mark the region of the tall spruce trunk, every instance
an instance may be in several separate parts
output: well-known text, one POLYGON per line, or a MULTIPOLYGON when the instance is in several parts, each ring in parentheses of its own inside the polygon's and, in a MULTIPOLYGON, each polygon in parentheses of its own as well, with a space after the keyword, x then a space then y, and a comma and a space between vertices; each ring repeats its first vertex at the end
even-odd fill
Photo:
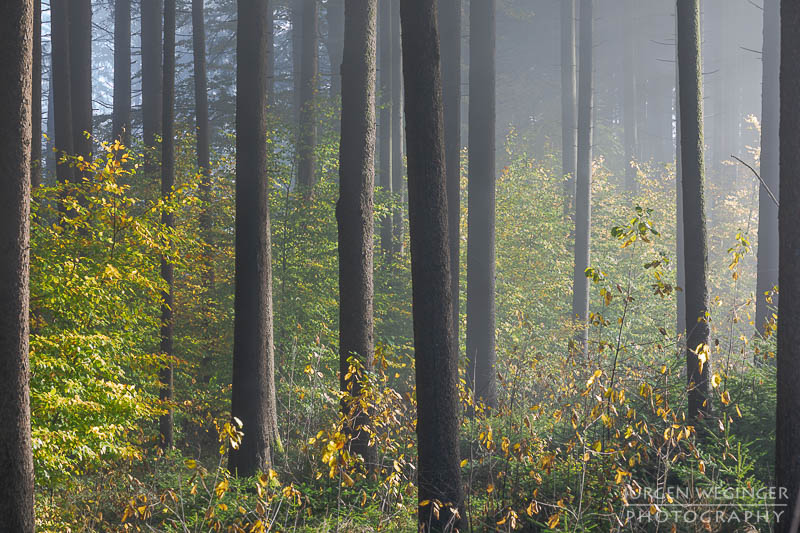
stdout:
MULTIPOLYGON (((403 138, 403 92, 402 69, 401 27, 399 0, 392 0, 392 80, 392 189, 395 201, 403 202, 405 187, 404 175, 403 138)), ((395 253, 401 253, 403 246, 404 232, 403 211, 402 207, 393 210, 393 249, 395 253)))
MULTIPOLYGON (((360 372, 350 373, 350 357, 356 359, 363 370, 368 372, 372 371, 374 356, 373 331, 373 245, 374 235, 373 220, 376 130, 375 96, 376 92, 376 36, 378 11, 377 0, 347 2, 345 8, 345 26, 342 71, 342 101, 339 181, 340 193, 336 208, 336 215, 338 226, 340 318, 339 352, 340 362, 340 383, 342 391, 356 397, 361 393, 359 381, 363 376, 360 372)), ((370 469, 376 466, 377 455, 374 445, 370 445, 370 433, 363 428, 370 424, 370 413, 362 410, 358 401, 344 401, 342 406, 347 420, 351 451, 361 455, 370 469)))
POLYGON ((315 183, 316 152, 317 136, 316 111, 316 101, 318 81, 318 30, 319 8, 318 0, 302 0, 302 44, 299 111, 298 160, 298 185, 308 193, 315 183))
MULTIPOLYGON (((71 74, 70 79, 71 85, 73 132, 73 142, 75 154, 83 157, 85 161, 90 161, 92 157, 92 140, 89 136, 93 133, 92 88, 92 55, 91 51, 92 39, 92 13, 91 0, 69 0, 69 36, 70 44, 69 49, 71 74)), ((89 174, 76 169, 76 176, 89 174)))
MULTIPOLYGON (((392 194, 392 145, 394 141, 392 137, 392 55, 392 2, 385 1, 379 4, 378 51, 379 56, 378 67, 380 86, 378 93, 380 109, 378 123, 379 167, 378 174, 380 187, 387 193, 392 194)), ((381 222, 380 235, 381 248, 383 252, 392 252, 393 231, 392 226, 393 220, 392 213, 387 213, 381 222)))
POLYGON ((577 165, 577 76, 576 69, 575 0, 562 0, 561 5, 561 77, 562 135, 562 171, 565 195, 564 206, 565 214, 570 212, 573 205, 575 193, 575 173, 577 165))
POLYGON ((459 338, 460 282, 460 231, 461 155, 461 48, 462 0, 439 0, 439 29, 441 44, 442 85, 444 112, 444 127, 448 206, 448 219, 450 250, 451 280, 450 287, 453 306, 453 325, 454 333, 457 343, 459 338))
POLYGON ((800 92, 800 2, 782 1, 780 15, 781 38, 780 91, 780 189, 781 199, 779 211, 779 285, 781 292, 778 316, 777 355, 777 384, 775 485, 780 489, 775 503, 786 505, 784 518, 777 524, 776 531, 780 533, 796 532, 798 524, 794 524, 800 495, 800 456, 797 452, 800 439, 800 395, 797 390, 800 377, 800 312, 800 227, 797 220, 797 209, 800 204, 800 152, 797 148, 800 129, 800 101, 797 97, 800 92))
POLYGON ((777 198, 779 197, 779 173, 780 157, 779 152, 780 88, 779 83, 781 51, 780 34, 780 0, 765 0, 764 9, 762 63, 763 62, 760 173, 765 185, 759 187, 759 213, 757 265, 756 312, 755 321, 756 331, 763 336, 766 331, 765 326, 770 320, 778 304, 778 295, 772 292, 778 281, 778 207, 772 199, 770 192, 777 198), (767 300, 771 294, 771 303, 767 300), (765 186, 771 191, 765 190, 765 186))
MULTIPOLYGON (((175 64, 176 0, 164 0, 163 84, 162 120, 163 128, 161 172, 161 196, 164 201, 169 201, 175 185, 175 135, 174 112, 175 86, 175 64)), ((174 266, 167 257, 161 256, 161 276, 167 287, 162 293, 160 346, 161 354, 167 359, 160 373, 161 386, 160 399, 166 403, 167 412, 160 419, 161 446, 166 450, 174 446, 173 427, 173 411, 171 405, 174 393, 173 378, 173 365, 171 359, 173 355, 174 308, 174 266)), ((175 214, 165 207, 162 211, 161 221, 167 230, 172 230, 175 226, 175 214)))
POLYGON ((710 357, 709 341, 708 268, 704 189, 705 175, 703 145, 702 80, 700 45, 700 0, 677 0, 679 91, 682 199, 683 205, 686 325, 686 357, 688 388, 688 416, 692 419, 697 419, 701 413, 708 410, 710 360, 700 361, 710 357))
POLYGON ((452 327, 453 310, 450 289, 450 259, 444 139, 444 126, 436 0, 401 0, 406 130, 408 157, 408 182, 412 277, 412 296, 417 405, 418 469, 418 502, 419 531, 434 532, 460 530, 464 514, 464 497, 460 473, 458 436, 459 424, 458 362, 457 345, 452 327), (443 503, 435 514, 433 500, 443 503), (458 517, 451 509, 459 509, 458 517))
POLYGON ((244 435, 239 447, 230 451, 229 468, 245 477, 269 468, 273 443, 280 451, 276 409, 272 299, 271 241, 269 215, 267 168, 266 77, 268 4, 266 0, 239 0, 237 28, 236 171, 234 343, 231 413, 242 422, 244 435))
POLYGON ((74 145, 72 111, 70 52, 70 37, 69 9, 66 2, 54 2, 51 8, 51 33, 53 116, 55 149, 59 152, 56 158, 56 175, 59 182, 74 182, 75 178, 74 168, 67 163, 59 163, 61 154, 74 155, 74 145))
POLYGON ((130 143, 131 115, 132 98, 131 93, 131 0, 115 0, 114 45, 114 69, 113 92, 112 137, 119 140, 127 147, 130 143))
MULTIPOLYGON (((274 106, 275 102, 275 6, 273 1, 267 0, 268 4, 267 11, 267 44, 266 75, 267 103, 268 107, 274 106)), ((203 32, 206 32, 204 27, 203 32)))
POLYGON ((474 394, 475 401, 490 407, 496 407, 495 352, 495 104, 495 0, 487 0, 480 2, 470 2, 469 130, 468 134, 469 166, 467 280, 467 315, 466 348, 469 362, 467 381, 474 394))
MULTIPOLYGON (((162 57, 162 23, 161 0, 141 0, 141 48, 142 104, 143 140, 146 147, 151 149, 155 147, 157 138, 162 132, 162 75, 161 65, 162 57)), ((155 170, 155 164, 149 157, 146 161, 146 168, 150 171, 155 170)))
POLYGON ((30 180, 33 189, 42 183, 42 52, 41 7, 41 0, 33 0, 33 13, 32 84, 31 112, 32 128, 31 163, 30 180))
POLYGON ((2 432, 0 445, 0 531, 34 533, 34 477, 32 453, 29 384, 29 219, 30 194, 31 110, 34 15, 33 0, 7 0, 0 5, 0 37, 3 52, 0 56, 0 94, 3 104, 0 108, 0 257, 0 374, 3 382, 0 388, 0 425, 2 432))
POLYGON ((579 30, 578 103, 578 140, 575 206, 575 253, 573 279, 572 317, 576 324, 575 350, 587 357, 588 347, 589 287, 585 271, 589 267, 590 255, 592 166, 593 110, 594 89, 593 74, 593 0, 580 0, 579 30))

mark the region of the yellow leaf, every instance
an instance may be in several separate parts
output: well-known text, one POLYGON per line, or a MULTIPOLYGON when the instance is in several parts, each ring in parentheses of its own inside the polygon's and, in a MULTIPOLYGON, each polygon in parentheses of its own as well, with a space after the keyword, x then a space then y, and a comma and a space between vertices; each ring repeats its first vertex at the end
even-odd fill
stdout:
POLYGON ((729 392, 727 390, 722 393, 721 397, 721 401, 722 401, 724 405, 729 405, 731 401, 730 398, 729 392))

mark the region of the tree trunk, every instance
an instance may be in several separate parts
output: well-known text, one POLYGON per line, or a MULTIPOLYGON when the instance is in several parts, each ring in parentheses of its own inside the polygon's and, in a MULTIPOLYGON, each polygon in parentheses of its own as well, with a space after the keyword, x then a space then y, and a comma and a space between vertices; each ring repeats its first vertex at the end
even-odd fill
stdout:
POLYGON ((32 0, 6 0, 0 7, 0 33, 3 52, 0 56, 0 94, 3 104, 0 108, 0 256, 0 374, 4 383, 0 388, 0 425, 3 429, 0 447, 0 531, 30 533, 34 532, 34 478, 32 452, 29 388, 29 230, 32 66, 34 5, 32 0))
POLYGON ((240 447, 230 451, 230 469, 243 477, 267 469, 271 463, 270 453, 273 442, 279 450, 274 375, 274 353, 271 286, 272 281, 267 169, 266 98, 266 71, 268 4, 266 0, 239 0, 237 30, 237 64, 249 68, 237 68, 236 169, 235 308, 232 401, 231 406, 232 415, 242 421, 244 434, 240 447))
MULTIPOLYGON (((141 0, 141 51, 143 138, 145 146, 151 149, 155 147, 157 137, 161 135, 162 129, 162 73, 161 69, 162 51, 162 35, 161 0, 141 0)), ((155 168, 154 163, 150 160, 146 166, 151 170, 155 168)))
POLYGON ((319 7, 318 0, 303 0, 302 11, 302 56, 300 86, 298 151, 298 185, 308 192, 315 183, 315 171, 316 159, 315 154, 317 139, 316 108, 316 99, 318 80, 318 29, 319 7))
POLYGON ((119 139, 126 147, 130 144, 131 114, 131 7, 130 0, 115 0, 114 46, 114 70, 113 93, 112 135, 115 140, 119 139))
MULTIPOLYGON (((168 201, 173 191, 175 182, 175 135, 174 112, 175 86, 175 62, 176 0, 164 0, 163 85, 162 119, 163 129, 161 173, 161 196, 164 201, 168 201)), ((161 338, 160 347, 162 355, 171 359, 173 355, 174 303, 174 266, 167 258, 162 256, 161 261, 161 275, 168 288, 162 292, 161 319, 161 338)), ((161 383, 160 400, 171 404, 173 398, 173 366, 170 359, 161 370, 161 383)), ((173 412, 170 404, 167 412, 160 419, 161 446, 167 450, 174 445, 173 430, 173 412)), ((175 217, 171 210, 163 209, 161 222, 170 231, 175 225, 175 217)))
POLYGON ((453 531, 460 526, 464 514, 458 440, 459 421, 458 362, 457 346, 452 327, 453 310, 450 289, 450 268, 443 114, 436 0, 401 0, 401 13, 403 40, 403 67, 405 91, 406 137, 408 145, 408 177, 410 232, 412 267, 412 295, 417 404, 418 470, 418 500, 429 503, 418 508, 420 530, 428 532, 453 531), (433 513, 435 499, 443 504, 438 513, 433 513), (449 510, 458 508, 460 517, 449 510))
MULTIPOLYGON (((384 1, 379 5, 379 26, 378 30, 379 44, 378 50, 379 54, 378 70, 380 75, 379 103, 380 109, 378 124, 379 156, 379 183, 382 189, 391 195, 392 191, 392 146, 393 142, 392 133, 392 40, 392 3, 384 1)), ((393 230, 392 226, 393 220, 392 213, 388 213, 381 222, 380 236, 381 242, 381 248, 383 252, 392 252, 393 230)))
MULTIPOLYGON (((392 5, 392 94, 392 137, 394 141, 392 145, 392 189, 395 201, 403 201, 405 187, 404 180, 403 135, 403 96, 402 63, 401 29, 399 1, 393 0, 392 5)), ((401 253, 403 246, 404 225, 403 218, 403 208, 393 210, 393 244, 395 253, 401 253)))
MULTIPOLYGON (((267 100, 268 107, 274 106, 275 102, 275 29, 274 25, 275 21, 275 13, 274 2, 268 0, 267 17, 267 49, 266 72, 267 82, 266 80, 267 100)), ((205 41, 205 29, 203 29, 204 39, 205 41)), ((205 51, 203 60, 205 64, 205 51)), ((205 46, 202 49, 205 50, 205 46)))
POLYGON ((784 518, 777 524, 776 531, 782 533, 797 532, 797 523, 791 528, 792 519, 798 512, 797 508, 800 491, 800 457, 796 451, 800 438, 800 395, 797 388, 800 381, 800 321, 800 260, 800 225, 797 221, 797 207, 800 203, 800 152, 797 148, 800 129, 800 101, 797 97, 800 92, 800 2, 782 1, 780 15, 781 40, 780 87, 780 184, 781 204, 779 210, 779 286, 782 293, 779 302, 777 352, 777 384, 775 485, 780 489, 775 503, 786 505, 784 518))
POLYGON ((32 84, 31 118, 32 122, 31 167, 30 176, 32 189, 41 184, 42 180, 42 56, 41 21, 41 0, 33 0, 33 31, 32 84))
POLYGON ((302 48, 303 44, 302 33, 302 3, 306 0, 296 0, 289 3, 289 13, 291 24, 292 71, 293 89, 293 116, 295 124, 299 124, 300 108, 300 104, 302 60, 302 48))
MULTIPOLYGON (((92 155, 92 139, 86 135, 93 133, 92 114, 92 56, 91 52, 92 38, 92 15, 91 0, 69 0, 69 15, 70 27, 69 34, 70 44, 69 51, 70 55, 73 134, 73 142, 75 155, 83 157, 85 161, 91 161, 92 155)), ((75 169, 76 177, 88 174, 75 169)))
MULTIPOLYGON (((676 338, 680 339, 679 342, 685 341, 686 323, 686 302, 684 289, 685 284, 684 235, 683 199, 681 140, 680 95, 679 71, 677 57, 677 41, 675 51, 675 78, 676 82, 675 101, 676 123, 676 212, 676 284, 679 289, 676 293, 676 338)), ((676 19, 676 36, 677 34, 677 17, 676 19)))
MULTIPOLYGON (((55 133, 55 147, 59 153, 74 154, 71 85, 69 22, 69 8, 66 2, 54 2, 51 8, 51 34, 52 72, 53 114, 55 133)), ((74 169, 68 164, 57 163, 56 169, 57 181, 62 182, 72 182, 76 179, 74 169)))
POLYGON ((575 14, 575 0, 562 0, 561 5, 561 94, 562 116, 562 172, 564 180, 565 194, 564 208, 565 214, 570 212, 573 204, 575 193, 575 173, 577 165, 577 125, 576 121, 577 105, 576 58, 575 14))
MULTIPOLYGON (((628 24, 623 30, 625 37, 625 43, 623 53, 623 104, 625 171, 625 190, 631 193, 635 193, 637 189, 637 171, 633 163, 636 158, 638 139, 636 112, 636 73, 634 67, 635 63, 635 44, 634 40, 635 24, 628 24)), ((624 5, 626 12, 630 15, 636 12, 635 0, 627 0, 624 5)))
MULTIPOLYGON (((780 65, 780 0, 765 0, 764 5, 762 101, 760 173, 765 184, 777 199, 779 195, 779 139, 780 93, 779 79, 780 65)), ((759 188, 759 214, 757 264, 756 312, 755 323, 757 332, 762 335, 765 333, 765 325, 770 320, 773 310, 777 309, 778 299, 777 293, 773 294, 771 304, 766 299, 778 282, 778 207, 763 186, 759 188)))
POLYGON ((476 400, 490 407, 496 407, 495 351, 495 110, 495 0, 486 0, 481 2, 470 2, 469 130, 468 136, 469 164, 467 288, 467 317, 466 348, 469 362, 467 380, 476 400))
MULTIPOLYGON (((50 177, 56 175, 56 156, 53 150, 55 146, 54 101, 54 90, 52 60, 52 53, 51 55, 51 66, 48 78, 48 99, 46 124, 47 140, 45 144, 46 153, 45 156, 45 163, 46 175, 50 177)), ((51 12, 51 29, 52 27, 52 10, 51 12)), ((51 43, 52 41, 52 29, 51 31, 51 43)))
POLYGON ((460 217, 461 169, 460 165, 461 149, 461 44, 462 0, 439 0, 439 28, 441 43, 442 84, 444 111, 444 130, 447 179, 448 222, 450 249, 451 282, 450 287, 453 306, 453 329, 458 348, 459 331, 460 289, 460 217))
POLYGON ((345 4, 344 0, 328 0, 326 15, 327 13, 328 30, 327 47, 331 70, 331 98, 335 99, 341 97, 341 70, 343 51, 344 29, 344 18, 345 4))
MULTIPOLYGON (((369 0, 362 2, 347 2, 345 9, 345 27, 342 69, 342 105, 339 182, 340 194, 336 208, 338 226, 340 317, 340 384, 343 392, 356 396, 360 395, 359 372, 347 378, 351 364, 348 360, 353 356, 367 373, 372 370, 374 357, 373 334, 373 198, 376 133, 375 114, 377 0, 369 0)), ((361 455, 367 465, 374 466, 377 458, 375 447, 369 445, 370 435, 363 427, 369 425, 369 414, 360 409, 358 402, 343 402, 344 415, 349 419, 350 450, 361 455)))
POLYGON ((709 342, 708 269, 704 191, 705 176, 703 146, 702 87, 700 44, 700 13, 699 0, 677 0, 679 91, 683 218, 684 224, 684 241, 686 324, 687 339, 686 354, 688 388, 688 416, 692 419, 697 419, 701 412, 709 410, 710 406, 706 404, 708 398, 710 359, 700 364, 704 347, 710 357, 709 342))
POLYGON ((580 0, 580 30, 578 84, 578 149, 577 153, 575 219, 575 259, 574 263, 572 315, 578 329, 575 340, 575 349, 588 356, 589 285, 585 273, 590 261, 591 208, 593 113, 594 86, 593 78, 593 0, 580 0))

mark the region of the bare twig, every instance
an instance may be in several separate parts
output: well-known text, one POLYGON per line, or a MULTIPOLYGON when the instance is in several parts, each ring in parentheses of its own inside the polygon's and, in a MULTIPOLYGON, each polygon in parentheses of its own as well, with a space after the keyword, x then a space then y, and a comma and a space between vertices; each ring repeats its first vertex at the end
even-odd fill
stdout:
POLYGON ((755 169, 750 165, 741 159, 731 154, 731 157, 751 170, 751 171, 760 182, 769 195, 773 202, 775 203, 776 207, 779 207, 779 201, 755 169))

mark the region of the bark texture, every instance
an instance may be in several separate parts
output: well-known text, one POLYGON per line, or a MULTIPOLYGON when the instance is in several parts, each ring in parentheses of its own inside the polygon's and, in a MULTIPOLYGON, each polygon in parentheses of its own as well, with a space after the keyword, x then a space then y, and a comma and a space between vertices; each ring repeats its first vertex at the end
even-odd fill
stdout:
POLYGON ((589 284, 585 273, 590 261, 591 207, 593 116, 594 87, 593 78, 593 0, 580 0, 579 30, 578 111, 576 187, 575 202, 575 254, 573 280, 572 318, 576 323, 575 350, 586 356, 588 351, 589 284))
POLYGON ((677 0, 679 90, 682 198, 683 205, 686 325, 686 357, 688 388, 688 416, 696 419, 711 406, 706 405, 709 391, 708 379, 711 361, 707 360, 701 366, 699 354, 709 344, 708 299, 708 268, 704 189, 705 176, 703 144, 702 79, 700 48, 700 13, 699 0, 677 0))
POLYGON ((0 447, 0 531, 30 533, 34 532, 34 489, 29 388, 29 235, 31 116, 31 92, 34 6, 32 0, 8 0, 0 4, 0 37, 3 52, 0 56, 0 98, 3 104, 0 108, 0 258, 0 374, 4 383, 0 387, 0 425, 3 429, 0 447))
POLYGON ((230 469, 240 475, 247 476, 268 468, 271 463, 271 448, 273 444, 279 445, 275 397, 272 304, 271 240, 269 218, 267 167, 266 103, 267 0, 239 0, 237 30, 237 66, 246 68, 237 68, 236 163, 235 309, 233 366, 232 415, 243 422, 244 436, 238 449, 232 449, 230 455, 230 469))
POLYGON ((469 131, 468 135, 469 167, 467 279, 467 317, 466 348, 469 362, 467 380, 476 400, 490 407, 496 406, 495 353, 495 95, 495 18, 496 0, 470 2, 469 131))
MULTIPOLYGON (((779 178, 780 152, 779 147, 780 91, 779 83, 781 51, 780 32, 780 0, 764 0, 764 13, 762 60, 763 64, 762 79, 762 101, 760 175, 774 196, 779 199, 779 178)), ((773 294, 771 303, 766 300, 778 281, 778 208, 762 184, 759 190, 759 214, 757 264, 756 311, 755 322, 757 333, 764 335, 766 326, 778 304, 778 293, 773 294)))
POLYGON ((114 42, 114 69, 113 92, 112 133, 113 139, 118 139, 126 146, 130 144, 131 114, 131 5, 130 0, 115 0, 114 42))
POLYGON ((800 129, 800 101, 797 97, 800 92, 800 2, 782 1, 781 7, 780 126, 780 175, 781 205, 779 209, 780 250, 779 255, 779 285, 781 292, 777 346, 777 368, 776 453, 775 473, 777 487, 786 489, 785 493, 779 493, 776 503, 787 505, 785 516, 776 526, 778 533, 787 533, 798 530, 792 527, 792 517, 798 513, 798 495, 800 491, 800 456, 797 452, 800 439, 800 395, 797 390, 800 378, 800 282, 800 226, 797 222, 797 207, 800 203, 800 152, 797 148, 800 129))
MULTIPOLYGON (((375 99, 376 91, 377 0, 368 0, 361 2, 347 2, 345 8, 345 27, 342 69, 342 102, 339 182, 340 193, 336 208, 338 228, 340 317, 340 383, 342 390, 354 396, 360 394, 359 375, 348 377, 351 357, 357 359, 363 370, 372 371, 374 355, 373 328, 373 251, 374 229, 373 197, 375 169, 376 123, 375 99)), ((369 444, 370 434, 363 427, 369 424, 369 413, 364 412, 356 403, 344 402, 343 407, 345 416, 349 418, 350 450, 361 455, 367 465, 374 466, 377 456, 375 448, 369 444)))
POLYGON ((453 326, 455 338, 459 340, 460 282, 460 247, 461 139, 461 48, 462 0, 439 0, 439 28, 440 29, 444 116, 445 155, 446 161, 448 207, 448 220, 450 247, 451 283, 450 287, 453 306, 453 326))
POLYGON ((302 53, 300 86, 298 151, 298 186, 310 190, 315 183, 315 174, 316 158, 315 153, 317 141, 316 100, 318 81, 318 30, 319 8, 318 0, 302 0, 302 53))
POLYGON ((447 504, 435 515, 431 503, 418 508, 420 532, 452 531, 461 527, 461 519, 449 510, 457 508, 463 517, 463 491, 460 474, 458 438, 459 419, 457 346, 452 328, 452 303, 450 291, 450 268, 443 116, 436 0, 401 0, 405 101, 406 135, 408 146, 408 181, 412 277, 412 295, 417 394, 418 478, 419 502, 437 500, 447 504))

